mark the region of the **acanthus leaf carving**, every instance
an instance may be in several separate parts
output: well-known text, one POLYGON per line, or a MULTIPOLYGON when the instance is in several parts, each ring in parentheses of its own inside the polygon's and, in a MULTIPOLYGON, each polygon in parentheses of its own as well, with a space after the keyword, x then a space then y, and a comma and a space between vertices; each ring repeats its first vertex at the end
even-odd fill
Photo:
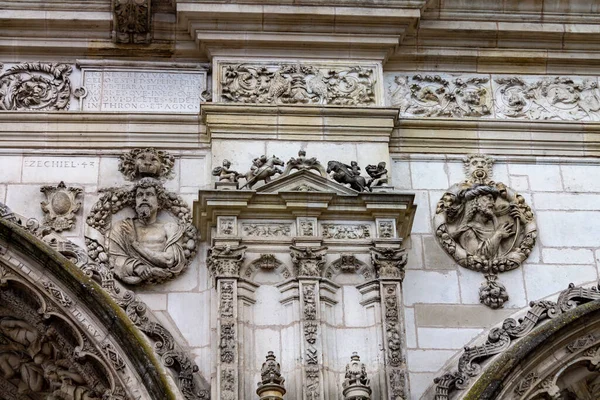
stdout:
POLYGON ((371 238, 371 230, 369 225, 365 224, 322 224, 321 228, 322 232, 322 236, 327 239, 343 239, 350 240, 363 239, 367 239, 371 238))
POLYGON ((240 269, 245 256, 245 250, 248 246, 237 246, 223 245, 221 246, 214 246, 208 250, 207 259, 207 265, 209 269, 214 276, 225 276, 238 277, 240 269))
POLYGON ((318 277, 322 275, 323 270, 326 260, 325 255, 328 248, 326 246, 314 247, 302 247, 290 246, 290 252, 293 264, 295 268, 297 276, 318 277))
POLYGON ((118 43, 131 43, 135 44, 148 43, 151 41, 151 0, 113 0, 114 24, 114 40, 118 43))
POLYGON ((403 280, 405 275, 405 267, 408 261, 408 257, 405 249, 401 248, 383 247, 371 247, 371 260, 376 273, 379 278, 391 278, 403 280))

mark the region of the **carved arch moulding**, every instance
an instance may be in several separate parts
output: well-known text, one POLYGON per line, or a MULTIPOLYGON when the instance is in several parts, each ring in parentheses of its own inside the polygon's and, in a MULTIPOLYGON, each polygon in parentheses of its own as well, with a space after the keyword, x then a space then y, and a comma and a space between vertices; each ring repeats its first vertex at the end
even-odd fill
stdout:
POLYGON ((164 328, 134 293, 113 280, 111 270, 89 259, 85 251, 32 219, 27 220, 13 213, 0 203, 0 387, 6 400, 37 399, 83 400, 176 399, 200 400, 209 398, 208 384, 198 374, 198 368, 176 342, 170 332, 164 328))

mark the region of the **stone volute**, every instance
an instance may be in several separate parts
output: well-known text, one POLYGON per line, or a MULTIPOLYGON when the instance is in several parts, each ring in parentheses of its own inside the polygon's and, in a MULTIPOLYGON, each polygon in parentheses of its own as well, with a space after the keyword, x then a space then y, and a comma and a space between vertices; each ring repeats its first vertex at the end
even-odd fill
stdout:
POLYGON ((345 379, 342 385, 344 400, 370 400, 371 396, 370 381, 367 376, 365 364, 360 362, 360 358, 356 352, 353 352, 350 363, 346 364, 346 370, 345 379))
POLYGON ((284 385, 285 380, 281 375, 281 368, 273 352, 269 351, 265 361, 262 366, 261 371, 261 380, 258 384, 256 392, 260 400, 283 400, 286 392, 284 385))

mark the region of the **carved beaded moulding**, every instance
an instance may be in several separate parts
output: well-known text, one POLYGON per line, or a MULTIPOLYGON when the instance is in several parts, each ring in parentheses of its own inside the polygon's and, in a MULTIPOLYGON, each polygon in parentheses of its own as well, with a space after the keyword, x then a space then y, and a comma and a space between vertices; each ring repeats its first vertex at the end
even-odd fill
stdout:
POLYGON ((487 279, 480 289, 480 302, 492 308, 501 308, 508 299, 507 289, 496 279, 499 273, 518 268, 530 254, 537 236, 537 229, 533 213, 523 197, 502 183, 491 181, 493 159, 487 156, 475 154, 464 159, 467 179, 449 188, 438 202, 433 222, 438 241, 444 250, 460 265, 466 268, 484 273, 487 279))

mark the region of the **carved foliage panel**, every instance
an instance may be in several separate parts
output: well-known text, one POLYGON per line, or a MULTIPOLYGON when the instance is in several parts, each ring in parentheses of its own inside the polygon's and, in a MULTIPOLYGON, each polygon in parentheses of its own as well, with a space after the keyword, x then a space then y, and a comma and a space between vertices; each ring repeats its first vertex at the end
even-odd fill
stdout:
POLYGON ((382 105, 380 68, 375 64, 353 63, 325 63, 306 60, 301 62, 293 61, 269 62, 231 61, 219 60, 217 64, 217 89, 216 98, 218 102, 268 104, 288 104, 292 105, 311 104, 320 104, 354 106, 371 106, 382 105))
POLYGON ((399 108, 401 116, 410 117, 445 117, 456 118, 471 117, 505 119, 600 121, 600 91, 597 77, 561 76, 544 76, 477 74, 453 74, 437 73, 408 74, 386 73, 386 92, 388 104, 399 108))

